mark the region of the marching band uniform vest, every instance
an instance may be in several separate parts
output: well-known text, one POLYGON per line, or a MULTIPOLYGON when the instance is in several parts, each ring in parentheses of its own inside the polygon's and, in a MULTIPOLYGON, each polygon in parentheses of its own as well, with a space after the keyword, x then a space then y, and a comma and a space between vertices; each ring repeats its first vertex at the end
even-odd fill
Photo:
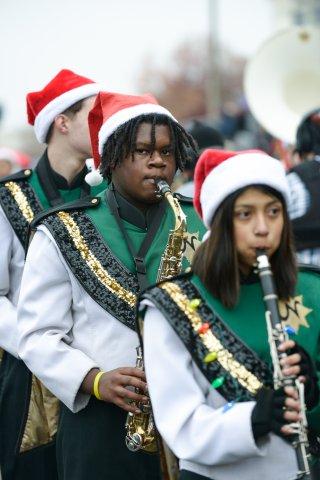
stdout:
MULTIPOLYGON (((119 367, 135 365, 138 337, 135 331, 135 310, 139 287, 135 266, 122 234, 108 204, 106 191, 87 201, 84 200, 39 216, 37 220, 37 230, 30 245, 21 290, 21 309, 19 306, 20 350, 21 357, 47 388, 63 402, 57 438, 57 450, 59 474, 62 479, 73 480, 87 479, 90 474, 99 478, 108 473, 110 479, 122 479, 126 468, 132 473, 132 478, 146 479, 159 474, 153 468, 157 459, 145 460, 146 454, 132 454, 125 446, 124 432, 125 414, 118 407, 100 402, 78 390, 83 379, 93 367, 108 371, 119 367), (48 271, 45 277, 41 278, 41 271, 48 271), (83 455, 84 443, 87 451, 83 455), (39 295, 34 297, 35 290, 39 295)), ((154 282, 170 229, 174 227, 173 216, 167 207, 144 259, 149 283, 154 282)), ((145 237, 150 224, 147 213, 144 224, 139 216, 139 212, 124 199, 117 196, 125 229, 134 247, 138 249, 145 237)), ((188 236, 184 250, 183 268, 189 266, 192 253, 203 234, 204 228, 190 202, 182 198, 181 205, 187 216, 188 236)))
MULTIPOLYGON (((50 411, 50 395, 32 375, 18 356, 16 311, 20 286, 31 223, 37 215, 55 205, 75 200, 90 194, 90 187, 83 181, 88 169, 83 169, 69 186, 64 178, 51 169, 46 151, 34 170, 27 169, 0 180, 0 224, 2 252, 0 266, 0 288, 1 292, 0 305, 1 320, 0 325, 1 346, 4 350, 0 371, 1 378, 0 401, 0 457, 3 479, 10 480, 15 474, 15 479, 22 478, 48 478, 49 471, 55 479, 55 452, 51 445, 55 428, 48 422, 46 426, 39 425, 50 411), (35 406, 44 403, 40 418, 35 406)), ((102 185, 91 190, 94 195, 106 187, 102 185)))
MULTIPOLYGON (((294 451, 290 444, 272 433, 255 441, 251 429, 251 413, 254 406, 256 392, 263 386, 272 386, 272 372, 261 287, 258 281, 241 285, 239 301, 233 309, 227 309, 205 289, 199 278, 190 273, 148 289, 142 296, 140 309, 143 323, 145 367, 155 420, 160 433, 173 451, 180 460, 180 469, 189 472, 187 478, 193 479, 193 474, 216 480, 228 480, 233 477, 242 480, 256 480, 257 472, 262 480, 289 480, 295 477, 297 465, 294 451), (164 392, 170 392, 164 401, 164 392)), ((293 326, 297 332, 296 340, 307 350, 315 363, 319 362, 320 327, 318 301, 320 282, 320 273, 303 269, 300 274, 295 296, 287 302, 280 304, 280 312, 284 322, 293 326)), ((308 413, 310 425, 316 435, 320 432, 320 406, 308 413)))

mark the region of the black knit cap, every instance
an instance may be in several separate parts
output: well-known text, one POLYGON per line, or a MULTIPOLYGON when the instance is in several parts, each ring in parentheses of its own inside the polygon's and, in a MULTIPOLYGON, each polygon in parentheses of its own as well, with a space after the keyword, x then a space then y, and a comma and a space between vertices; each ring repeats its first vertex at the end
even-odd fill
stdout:
POLYGON ((200 150, 211 147, 211 148, 218 147, 224 147, 224 141, 223 137, 219 131, 212 127, 204 123, 197 120, 194 120, 192 125, 190 129, 188 129, 189 132, 193 137, 196 141, 200 150))

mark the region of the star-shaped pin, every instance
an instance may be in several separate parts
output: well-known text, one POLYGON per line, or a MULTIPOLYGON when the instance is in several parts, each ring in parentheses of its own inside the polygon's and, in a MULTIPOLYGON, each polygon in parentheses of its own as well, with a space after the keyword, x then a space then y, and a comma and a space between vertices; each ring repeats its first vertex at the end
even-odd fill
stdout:
POLYGON ((307 328, 310 326, 306 318, 309 313, 313 310, 303 305, 303 295, 299 295, 289 299, 290 300, 286 302, 279 302, 279 309, 282 320, 285 325, 289 325, 294 328, 297 333, 301 325, 307 328))

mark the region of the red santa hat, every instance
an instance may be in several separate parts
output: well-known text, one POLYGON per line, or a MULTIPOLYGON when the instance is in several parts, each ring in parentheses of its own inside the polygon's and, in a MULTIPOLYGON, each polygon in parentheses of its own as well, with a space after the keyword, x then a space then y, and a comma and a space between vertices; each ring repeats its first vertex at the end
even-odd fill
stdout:
POLYGON ((138 96, 107 92, 100 92, 96 99, 93 109, 89 112, 89 124, 94 161, 96 169, 100 164, 100 158, 105 144, 110 136, 122 125, 132 119, 144 114, 151 114, 156 113, 166 115, 176 121, 172 114, 166 109, 158 104, 157 100, 152 95, 148 94, 138 96))
POLYGON ((79 75, 67 69, 63 69, 40 91, 28 93, 26 98, 27 104, 27 109, 28 121, 34 128, 37 140, 41 143, 45 143, 48 131, 55 117, 77 102, 93 95, 96 95, 102 87, 90 79, 79 75))
POLYGON ((30 156, 18 150, 8 147, 0 147, 0 160, 4 160, 9 162, 12 164, 13 168, 20 169, 24 169, 29 167, 31 160, 30 156))
POLYGON ((207 228, 210 228, 212 220, 220 204, 231 194, 241 188, 255 184, 265 185, 273 188, 281 193, 287 203, 289 199, 289 193, 285 171, 280 161, 272 157, 261 151, 256 150, 240 151, 232 151, 208 149, 203 152, 199 158, 196 165, 194 178, 195 184, 194 206, 207 228))

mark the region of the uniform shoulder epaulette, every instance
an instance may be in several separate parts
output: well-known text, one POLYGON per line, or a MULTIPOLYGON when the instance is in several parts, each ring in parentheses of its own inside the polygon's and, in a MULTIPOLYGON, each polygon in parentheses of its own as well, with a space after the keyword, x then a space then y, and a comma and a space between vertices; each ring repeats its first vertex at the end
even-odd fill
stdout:
POLYGON ((177 192, 176 192, 172 195, 179 201, 185 203, 193 204, 193 199, 192 197, 188 197, 181 194, 177 192))
POLYGON ((30 178, 33 172, 31 169, 25 169, 0 179, 0 184, 6 183, 12 181, 27 180, 25 179, 30 178))
POLYGON ((78 210, 98 207, 101 201, 100 197, 93 197, 87 196, 87 197, 62 205, 58 205, 39 213, 33 220, 30 226, 32 230, 38 225, 46 218, 52 214, 62 211, 68 212, 78 210))
POLYGON ((316 273, 320 275, 320 267, 316 265, 309 264, 305 264, 299 263, 298 266, 299 271, 304 272, 309 272, 316 273))

